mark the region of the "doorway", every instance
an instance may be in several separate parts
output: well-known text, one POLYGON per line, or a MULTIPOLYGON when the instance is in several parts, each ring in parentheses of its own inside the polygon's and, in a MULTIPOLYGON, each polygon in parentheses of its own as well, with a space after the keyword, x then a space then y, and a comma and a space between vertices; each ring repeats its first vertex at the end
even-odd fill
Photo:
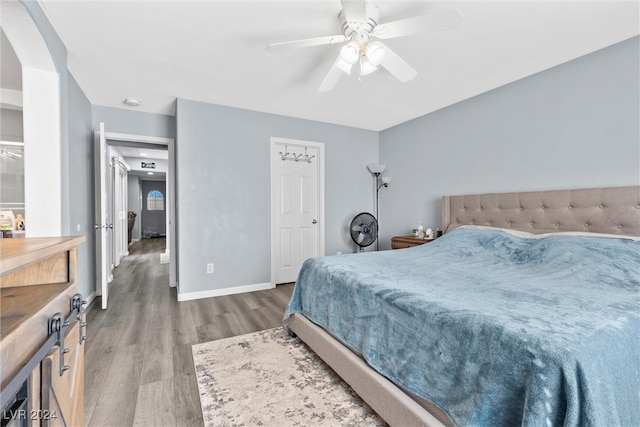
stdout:
POLYGON ((271 168, 271 215, 272 219, 271 242, 271 284, 289 283, 295 281, 302 264, 309 257, 324 255, 324 143, 278 138, 271 138, 270 156, 271 168))
MULTIPOLYGON (((96 131, 96 233, 96 294, 102 296, 102 308, 107 308, 108 288, 112 269, 119 264, 120 255, 127 255, 129 238, 129 226, 131 214, 138 218, 138 229, 142 231, 141 222, 142 207, 148 202, 142 192, 142 181, 163 181, 162 206, 163 223, 164 231, 156 233, 166 239, 166 250, 161 254, 159 262, 169 264, 169 287, 176 287, 177 268, 175 242, 175 179, 174 140, 170 138, 153 137, 105 132, 103 122, 100 131, 96 131), (136 211, 131 211, 128 206, 136 206, 136 211)), ((159 206, 156 200, 155 207, 159 206)))

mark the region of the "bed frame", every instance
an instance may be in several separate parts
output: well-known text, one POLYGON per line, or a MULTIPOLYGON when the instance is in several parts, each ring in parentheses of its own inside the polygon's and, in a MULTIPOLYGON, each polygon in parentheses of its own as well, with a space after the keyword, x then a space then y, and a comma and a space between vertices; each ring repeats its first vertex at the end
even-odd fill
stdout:
MULTIPOLYGON (((534 233, 543 233, 557 231, 583 231, 608 234, 640 236, 640 186, 511 193, 497 193, 477 195, 444 196, 442 200, 443 229, 449 231, 457 227, 470 224, 506 228, 534 233)), ((404 391, 376 372, 360 357, 324 330, 297 312, 284 325, 303 341, 337 373, 391 426, 448 426, 453 424, 445 414, 433 405, 404 391)))
POLYGON ((499 193, 478 195, 444 196, 442 202, 443 230, 447 231, 462 225, 470 224, 511 229, 536 233, 567 231, 575 231, 636 236, 640 235, 640 187, 610 187, 604 188, 514 193, 499 193))

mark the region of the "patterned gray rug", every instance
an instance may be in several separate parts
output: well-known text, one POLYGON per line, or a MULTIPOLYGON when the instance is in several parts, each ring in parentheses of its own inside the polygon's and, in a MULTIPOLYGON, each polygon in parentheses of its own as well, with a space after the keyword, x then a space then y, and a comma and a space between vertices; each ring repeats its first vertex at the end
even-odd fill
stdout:
POLYGON ((290 337, 281 327, 250 334, 194 345, 192 349, 204 422, 205 426, 381 426, 386 425, 355 392, 299 339, 290 337))

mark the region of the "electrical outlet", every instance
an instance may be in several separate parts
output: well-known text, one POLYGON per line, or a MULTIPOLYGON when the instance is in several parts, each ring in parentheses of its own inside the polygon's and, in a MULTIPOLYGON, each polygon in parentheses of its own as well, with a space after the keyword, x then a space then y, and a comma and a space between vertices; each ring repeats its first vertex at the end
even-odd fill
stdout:
POLYGON ((208 263, 207 266, 207 274, 211 274, 214 273, 214 263, 208 263))
POLYGON ((343 252, 339 251, 335 254, 338 255, 342 255, 342 253, 343 252))

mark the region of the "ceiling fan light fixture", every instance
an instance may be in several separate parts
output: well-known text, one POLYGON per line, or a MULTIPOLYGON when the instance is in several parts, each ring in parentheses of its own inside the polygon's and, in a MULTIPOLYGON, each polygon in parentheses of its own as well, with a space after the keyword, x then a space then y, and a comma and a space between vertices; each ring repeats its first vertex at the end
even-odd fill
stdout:
POLYGON ((371 65, 376 66, 380 64, 384 59, 387 53, 385 48, 378 42, 375 42, 368 44, 365 50, 366 57, 367 57, 371 65))
POLYGON ((367 57, 363 57, 361 58, 360 69, 360 76, 364 76, 372 73, 376 71, 377 67, 371 63, 367 57))
POLYGON ((360 47, 356 41, 352 41, 347 44, 341 48, 340 58, 347 64, 352 64, 356 63, 360 55, 360 47))
POLYGON ((351 71, 353 64, 345 62, 341 57, 340 57, 339 56, 335 63, 335 67, 336 67, 341 70, 348 75, 352 72, 351 71))
POLYGON ((411 81, 417 74, 416 70, 391 49, 378 40, 398 38, 424 33, 453 30, 461 25, 463 17, 458 9, 449 9, 387 22, 380 22, 378 6, 372 0, 340 0, 342 7, 337 17, 342 31, 338 34, 271 44, 267 46, 267 51, 274 52, 294 48, 328 45, 346 42, 342 47, 337 58, 317 90, 321 92, 327 92, 333 89, 343 72, 350 74, 353 65, 358 62, 360 66, 358 81, 362 81, 361 77, 371 73, 381 66, 391 75, 403 83, 411 81))

